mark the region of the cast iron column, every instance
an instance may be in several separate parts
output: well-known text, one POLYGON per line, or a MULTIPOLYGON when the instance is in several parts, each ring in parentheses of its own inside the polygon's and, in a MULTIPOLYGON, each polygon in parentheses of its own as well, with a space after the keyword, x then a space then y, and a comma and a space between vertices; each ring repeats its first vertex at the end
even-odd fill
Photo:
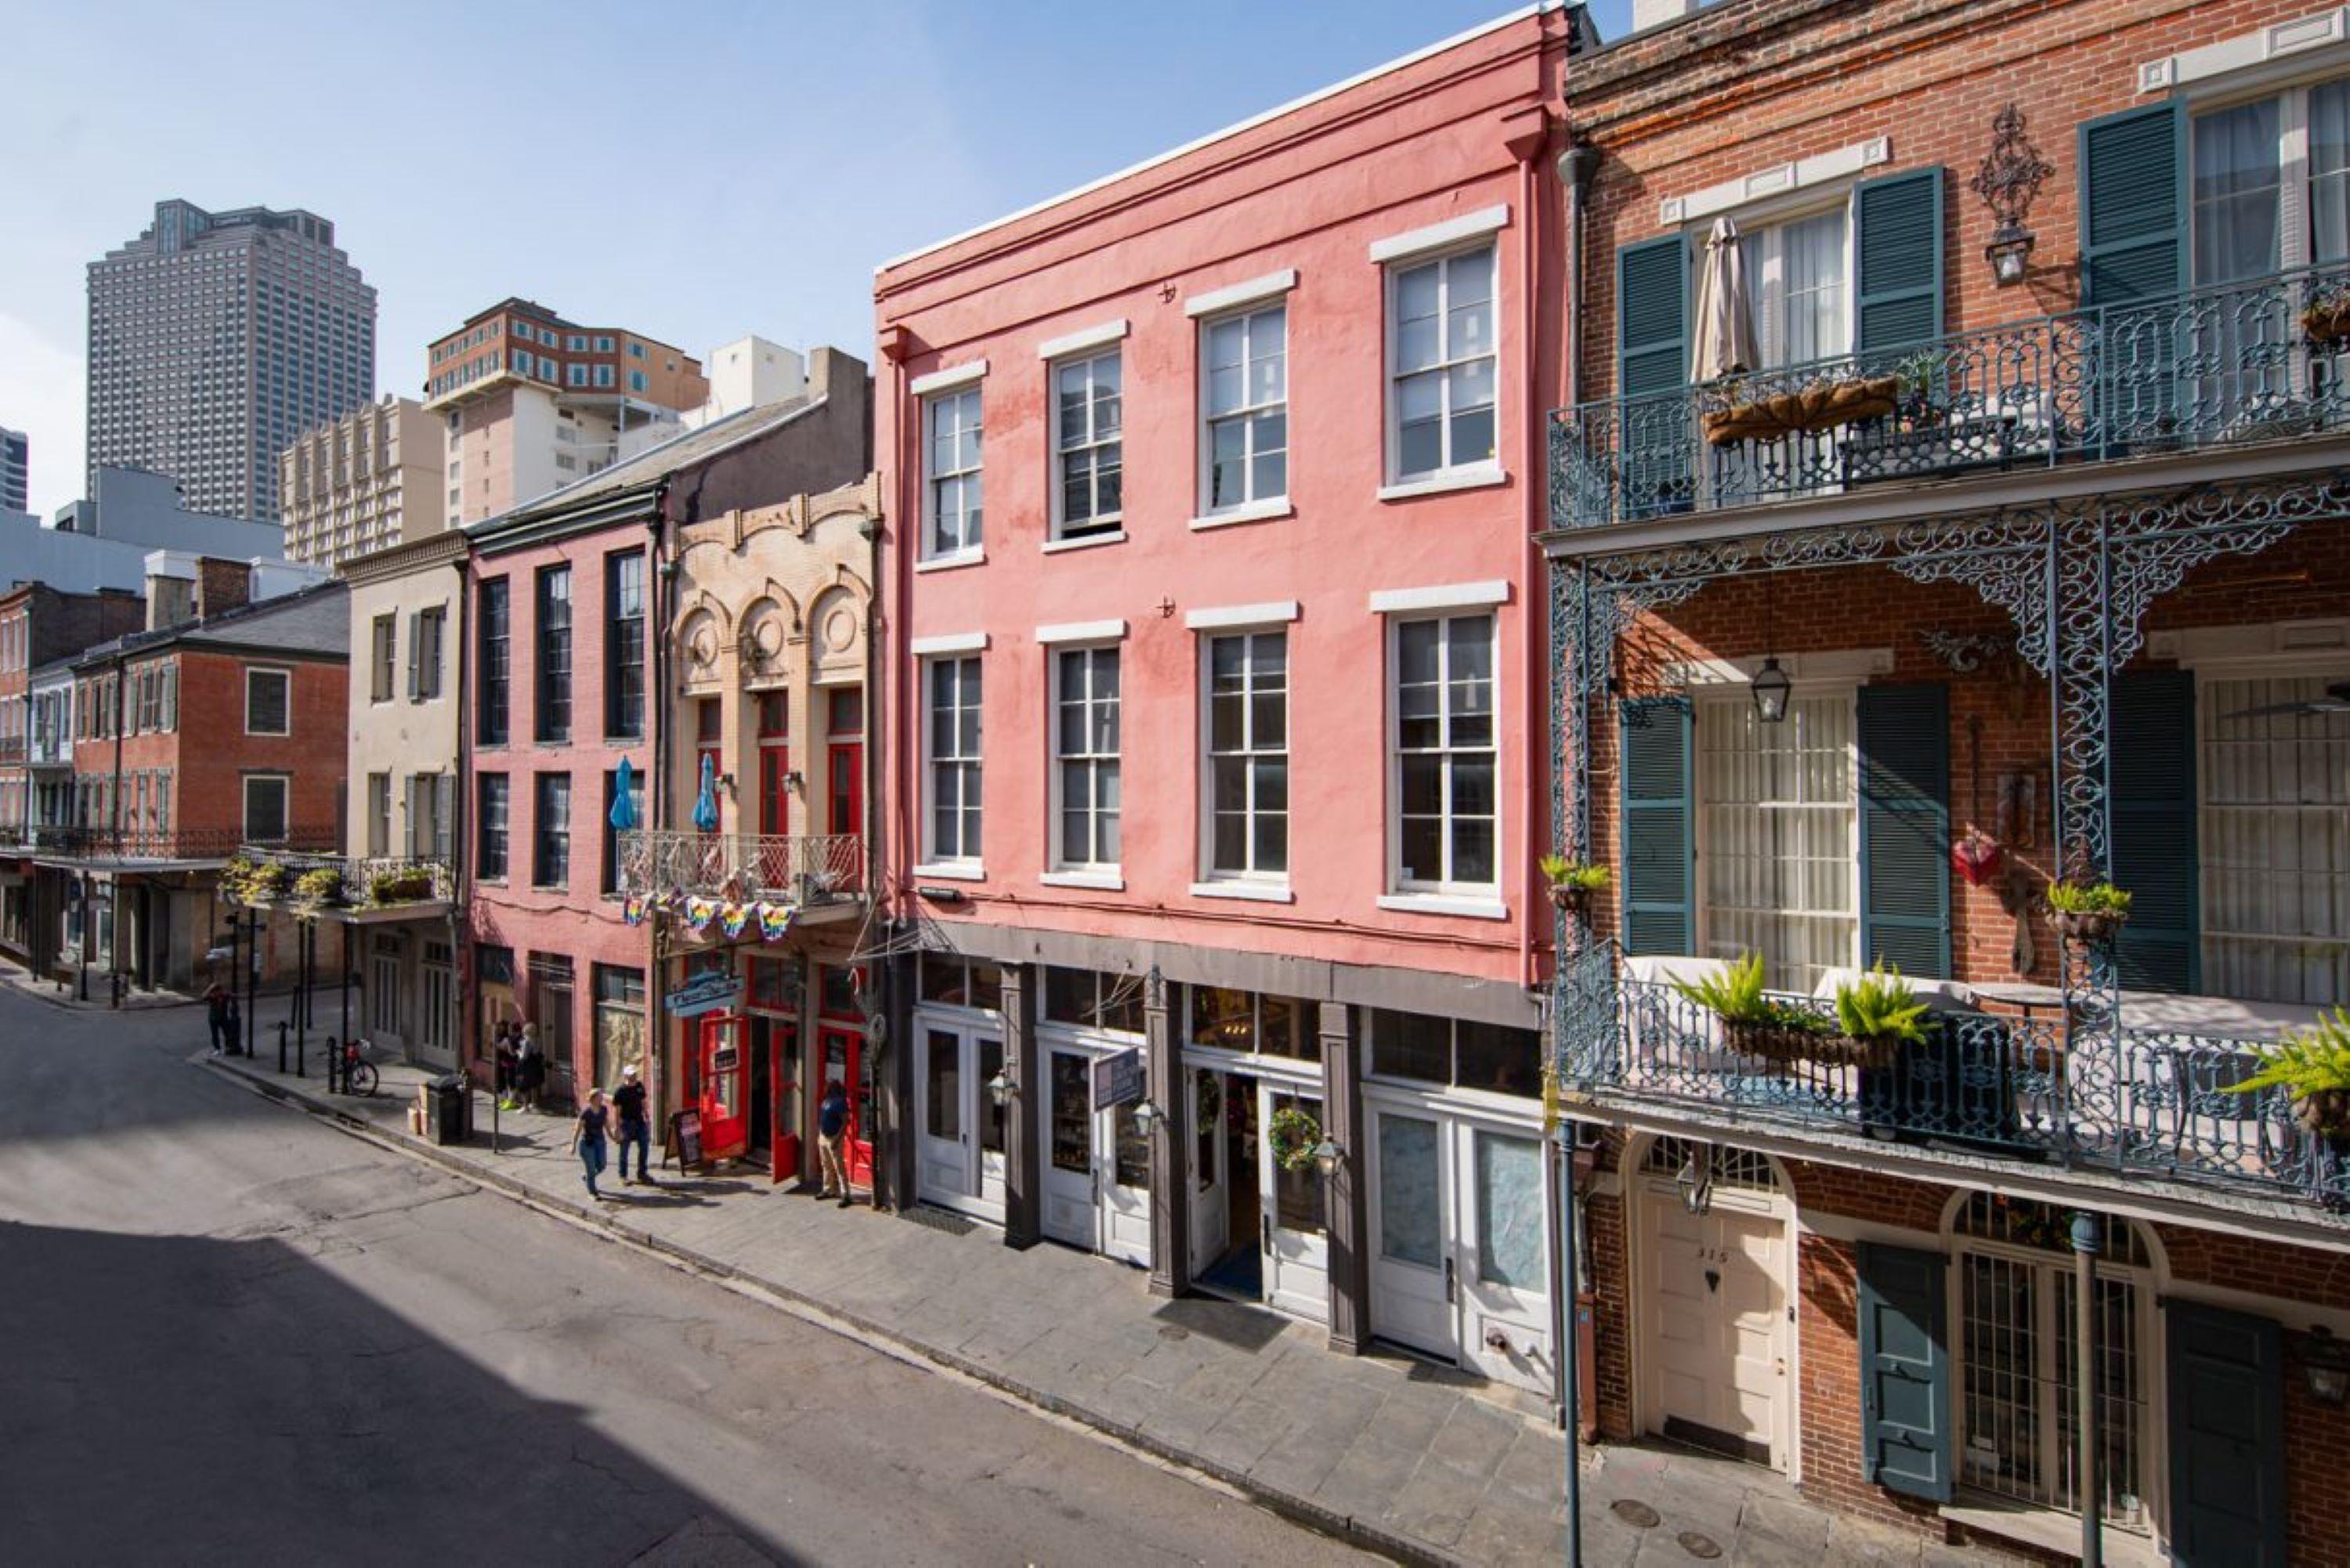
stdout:
POLYGON ((1044 1074, 1035 1038, 1035 1002, 1033 987, 1038 969, 1025 964, 1006 964, 1001 970, 1001 1011, 1003 1033, 1003 1074, 1014 1089, 1004 1109, 1005 1202, 1004 1245, 1018 1250, 1029 1248, 1040 1240, 1044 1074))
POLYGON ((2096 1215, 2078 1210, 2072 1216, 2070 1235, 2075 1260, 2075 1384, 2078 1444, 2076 1500, 2079 1503, 2082 1532, 2081 1568, 2102 1568, 2102 1438, 2097 1390, 2101 1355, 2095 1267, 2102 1244, 2102 1229, 2096 1215))
POLYGON ((1153 1249, 1149 1289, 1153 1295, 1177 1298, 1189 1291, 1187 1184, 1182 1156, 1190 1145, 1188 1096, 1183 1090, 1179 1043, 1171 1035, 1168 986, 1155 965, 1145 979, 1146 1094, 1162 1113, 1149 1133, 1153 1249))
POLYGON ((1326 1218, 1329 1256, 1329 1345, 1342 1354, 1358 1354, 1367 1335, 1367 1285, 1364 1248, 1367 1206, 1362 1175, 1367 1168, 1367 1134, 1360 1094, 1359 1065, 1352 1047, 1351 1008, 1342 1002, 1319 1002, 1316 1023, 1323 1065, 1325 1136, 1341 1150, 1336 1167, 1326 1184, 1326 1218))

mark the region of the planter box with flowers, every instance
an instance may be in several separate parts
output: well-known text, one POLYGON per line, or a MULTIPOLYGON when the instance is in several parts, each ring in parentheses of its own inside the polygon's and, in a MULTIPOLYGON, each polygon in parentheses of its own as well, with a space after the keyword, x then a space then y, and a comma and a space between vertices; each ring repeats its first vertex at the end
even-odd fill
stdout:
POLYGON ((338 905, 343 901, 346 887, 341 870, 331 867, 321 867, 306 871, 294 880, 293 896, 296 903, 313 909, 338 905))
POLYGON ((1903 387, 1899 377, 1887 375, 1816 379, 1796 389, 1744 399, 1734 386, 1727 393, 1722 406, 1704 411, 1700 421, 1704 438, 1711 446, 1721 447, 1750 441, 1772 441, 1804 432, 1817 432, 1890 416, 1899 405, 1903 387))
POLYGON ((1550 883, 1549 894, 1555 905, 1562 910, 1577 914, 1586 913, 1596 895, 1607 890, 1613 877, 1606 866, 1573 861, 1553 854, 1543 856, 1537 865, 1550 883))
POLYGON ((2106 881, 2085 885, 2059 879, 2049 886, 2045 899, 2057 931, 2067 941, 2084 944, 2100 944, 2113 940, 2129 917, 2132 895, 2106 881))
POLYGON ((290 876, 286 866, 274 861, 255 861, 244 857, 230 858, 222 870, 220 883, 222 893, 231 901, 250 906, 271 905, 284 894, 290 876))
POLYGON ((425 901, 434 897, 434 878, 432 870, 422 867, 379 872, 369 881, 369 901, 378 906, 425 901))
POLYGON ((2303 335, 2313 343, 2329 348, 2350 337, 2350 289, 2336 287, 2322 294, 2304 307, 2299 316, 2303 335))

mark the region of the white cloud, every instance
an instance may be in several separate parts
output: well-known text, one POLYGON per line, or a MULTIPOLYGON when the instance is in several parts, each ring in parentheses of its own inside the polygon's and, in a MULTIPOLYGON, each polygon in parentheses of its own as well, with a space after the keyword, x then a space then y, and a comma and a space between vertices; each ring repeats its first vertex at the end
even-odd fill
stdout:
POLYGON ((81 355, 58 347, 20 319, 0 312, 0 425, 24 431, 28 438, 31 508, 44 517, 84 492, 86 368, 81 355))

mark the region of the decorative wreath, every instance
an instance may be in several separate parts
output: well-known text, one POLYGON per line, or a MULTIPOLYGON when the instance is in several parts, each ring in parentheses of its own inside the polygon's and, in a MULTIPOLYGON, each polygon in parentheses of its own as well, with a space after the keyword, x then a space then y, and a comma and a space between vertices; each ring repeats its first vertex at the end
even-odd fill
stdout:
POLYGON ((1295 1173, 1314 1168, 1315 1149, 1323 1140, 1323 1130, 1316 1117, 1304 1111, 1286 1107, 1274 1111, 1269 1125, 1272 1158, 1282 1169, 1295 1173))
POLYGON ((1220 1081, 1215 1074, 1202 1073, 1197 1076, 1195 1094, 1198 1126, 1212 1127, 1222 1110, 1222 1096, 1220 1081))

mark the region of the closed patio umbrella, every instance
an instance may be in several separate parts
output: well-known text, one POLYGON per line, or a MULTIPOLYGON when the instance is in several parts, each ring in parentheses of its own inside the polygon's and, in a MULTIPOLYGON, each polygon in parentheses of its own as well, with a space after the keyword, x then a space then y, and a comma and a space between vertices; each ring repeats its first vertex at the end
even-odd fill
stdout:
POLYGON ((697 830, 706 833, 715 833, 720 821, 716 794, 715 773, 712 758, 704 753, 701 763, 699 794, 691 816, 697 830))
POLYGON ((634 771, 630 760, 625 756, 620 760, 616 774, 615 797, 608 817, 610 826, 617 831, 625 832, 636 829, 639 824, 633 795, 634 771))
POLYGON ((1731 217, 1717 218, 1706 243, 1700 279, 1693 379, 1700 383, 1760 368, 1752 317, 1752 305, 1738 230, 1731 217))

